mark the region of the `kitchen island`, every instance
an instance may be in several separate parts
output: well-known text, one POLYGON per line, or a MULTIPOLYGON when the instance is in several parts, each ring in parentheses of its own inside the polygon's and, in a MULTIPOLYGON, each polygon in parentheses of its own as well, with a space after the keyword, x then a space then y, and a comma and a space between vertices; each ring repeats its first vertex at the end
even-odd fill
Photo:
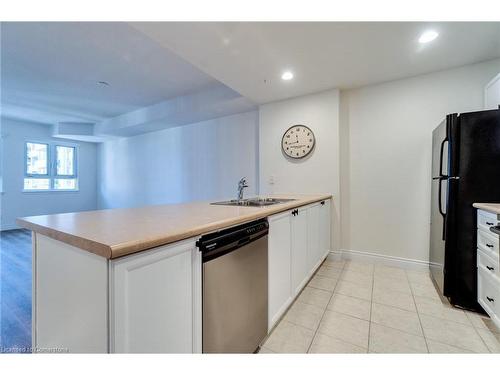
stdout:
POLYGON ((311 196, 279 196, 294 200, 265 207, 248 207, 215 205, 205 202, 83 212, 31 217, 18 219, 19 225, 33 231, 33 348, 56 348, 73 352, 101 353, 126 352, 201 352, 202 307, 201 294, 202 275, 201 256, 195 244, 201 235, 262 218, 269 219, 269 330, 276 323, 330 251, 331 247, 331 195, 315 195, 311 196))

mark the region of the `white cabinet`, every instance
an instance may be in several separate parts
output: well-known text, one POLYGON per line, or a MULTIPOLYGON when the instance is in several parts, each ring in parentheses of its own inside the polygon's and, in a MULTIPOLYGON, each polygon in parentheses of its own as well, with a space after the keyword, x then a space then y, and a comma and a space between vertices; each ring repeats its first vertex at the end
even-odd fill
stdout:
POLYGON ((271 329, 292 301, 291 284, 291 211, 269 217, 268 256, 268 323, 269 329, 271 329))
POLYGON ((295 210, 291 218, 291 270, 292 292, 293 295, 297 295, 304 286, 308 279, 310 269, 308 265, 307 249, 308 245, 307 226, 307 208, 303 207, 295 210))
POLYGON ((499 224, 499 217, 495 214, 481 210, 477 210, 477 285, 478 301, 496 325, 500 328, 500 280, 499 276, 500 262, 499 237, 490 231, 489 228, 499 224))
POLYGON ((319 215, 320 227, 320 236, 319 234, 320 242, 320 255, 321 259, 325 258, 331 250, 331 199, 320 202, 320 211, 319 215))
POLYGON ((500 328, 500 280, 495 276, 490 274, 486 271, 478 269, 478 300, 479 304, 483 307, 494 323, 500 328))
POLYGON ((269 217, 269 238, 268 242, 269 260, 269 302, 268 307, 269 311, 268 320, 269 330, 273 327, 305 285, 324 259, 330 250, 330 200, 325 200, 324 205, 320 202, 275 215, 269 217))
POLYGON ((317 269, 331 250, 331 238, 331 215, 330 210, 331 204, 329 199, 324 201, 307 206, 307 225, 308 241, 307 252, 309 269, 313 272, 317 269))
POLYGON ((307 207, 307 235, 308 239, 307 244, 307 250, 308 264, 309 270, 313 271, 319 264, 321 256, 320 241, 320 205, 321 204, 317 203, 307 207))
POLYGON ((110 260, 36 233, 34 239, 33 266, 34 270, 33 311, 33 346, 41 348, 60 348, 72 353, 104 353, 108 352, 133 353, 141 352, 152 353, 201 353, 201 254, 195 246, 195 239, 190 239, 114 260, 110 260))
POLYGON ((192 353, 201 352, 201 254, 196 247, 194 240, 192 239, 170 245, 162 246, 155 249, 110 261, 110 351, 120 353, 192 353))
POLYGON ((331 200, 325 200, 320 203, 320 242, 321 254, 322 258, 326 257, 328 253, 332 250, 331 239, 331 200))

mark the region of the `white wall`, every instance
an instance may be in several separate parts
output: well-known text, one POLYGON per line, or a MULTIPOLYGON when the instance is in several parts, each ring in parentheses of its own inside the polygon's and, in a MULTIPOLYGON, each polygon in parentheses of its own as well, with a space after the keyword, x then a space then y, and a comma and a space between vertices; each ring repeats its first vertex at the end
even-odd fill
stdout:
POLYGON ((278 194, 295 193, 302 194, 328 193, 334 195, 332 220, 333 246, 335 250, 338 246, 339 229, 339 90, 330 90, 324 92, 271 103, 260 106, 259 133, 259 144, 260 156, 259 165, 261 194, 278 194), (313 130, 316 140, 316 146, 312 153, 304 159, 296 160, 291 160, 283 155, 281 149, 281 140, 284 132, 291 126, 296 124, 305 124, 313 130), (275 183, 270 183, 271 178, 275 183))
POLYGON ((341 189, 342 201, 341 206, 342 248, 424 261, 428 261, 429 239, 432 131, 448 113, 482 110, 484 87, 500 70, 500 59, 436 73, 341 92, 341 189))
POLYGON ((112 141, 107 141, 99 146, 99 181, 98 196, 100 208, 128 207, 144 205, 174 203, 198 200, 214 200, 235 198, 238 179, 246 175, 250 186, 246 191, 247 195, 257 194, 258 186, 257 161, 258 157, 258 120, 257 111, 235 115, 112 141))
POLYGON ((96 168, 97 158, 97 149, 95 144, 80 142, 70 142, 79 145, 78 163, 79 179, 79 191, 71 192, 23 192, 25 141, 39 141, 44 142, 61 140, 51 137, 51 126, 16 121, 2 118, 2 126, 1 131, 3 144, 2 159, 3 191, 1 209, 1 230, 16 228, 15 218, 27 216, 97 209, 97 198, 96 194, 97 178, 96 168))
POLYGON ((487 85, 485 91, 485 109, 496 109, 500 108, 500 73, 492 79, 487 85))

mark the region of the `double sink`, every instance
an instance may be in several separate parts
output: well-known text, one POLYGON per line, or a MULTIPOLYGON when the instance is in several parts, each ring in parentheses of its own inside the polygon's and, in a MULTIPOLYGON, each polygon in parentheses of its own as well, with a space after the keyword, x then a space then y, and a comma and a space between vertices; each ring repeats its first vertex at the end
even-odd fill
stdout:
POLYGON ((224 201, 211 203, 211 204, 216 205, 241 206, 258 207, 268 206, 276 204, 284 203, 295 200, 293 199, 278 198, 260 197, 253 198, 239 200, 235 199, 235 200, 224 201))

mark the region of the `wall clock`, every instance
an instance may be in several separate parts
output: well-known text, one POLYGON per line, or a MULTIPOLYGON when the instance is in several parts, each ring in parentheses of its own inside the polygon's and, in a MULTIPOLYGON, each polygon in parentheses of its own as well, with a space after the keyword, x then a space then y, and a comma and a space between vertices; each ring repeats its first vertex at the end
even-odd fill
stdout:
POLYGON ((294 125, 287 130, 283 135, 281 145, 283 153, 287 156, 291 158, 298 159, 302 158, 310 154, 313 149, 315 145, 315 139, 314 134, 310 128, 304 125, 294 125))

